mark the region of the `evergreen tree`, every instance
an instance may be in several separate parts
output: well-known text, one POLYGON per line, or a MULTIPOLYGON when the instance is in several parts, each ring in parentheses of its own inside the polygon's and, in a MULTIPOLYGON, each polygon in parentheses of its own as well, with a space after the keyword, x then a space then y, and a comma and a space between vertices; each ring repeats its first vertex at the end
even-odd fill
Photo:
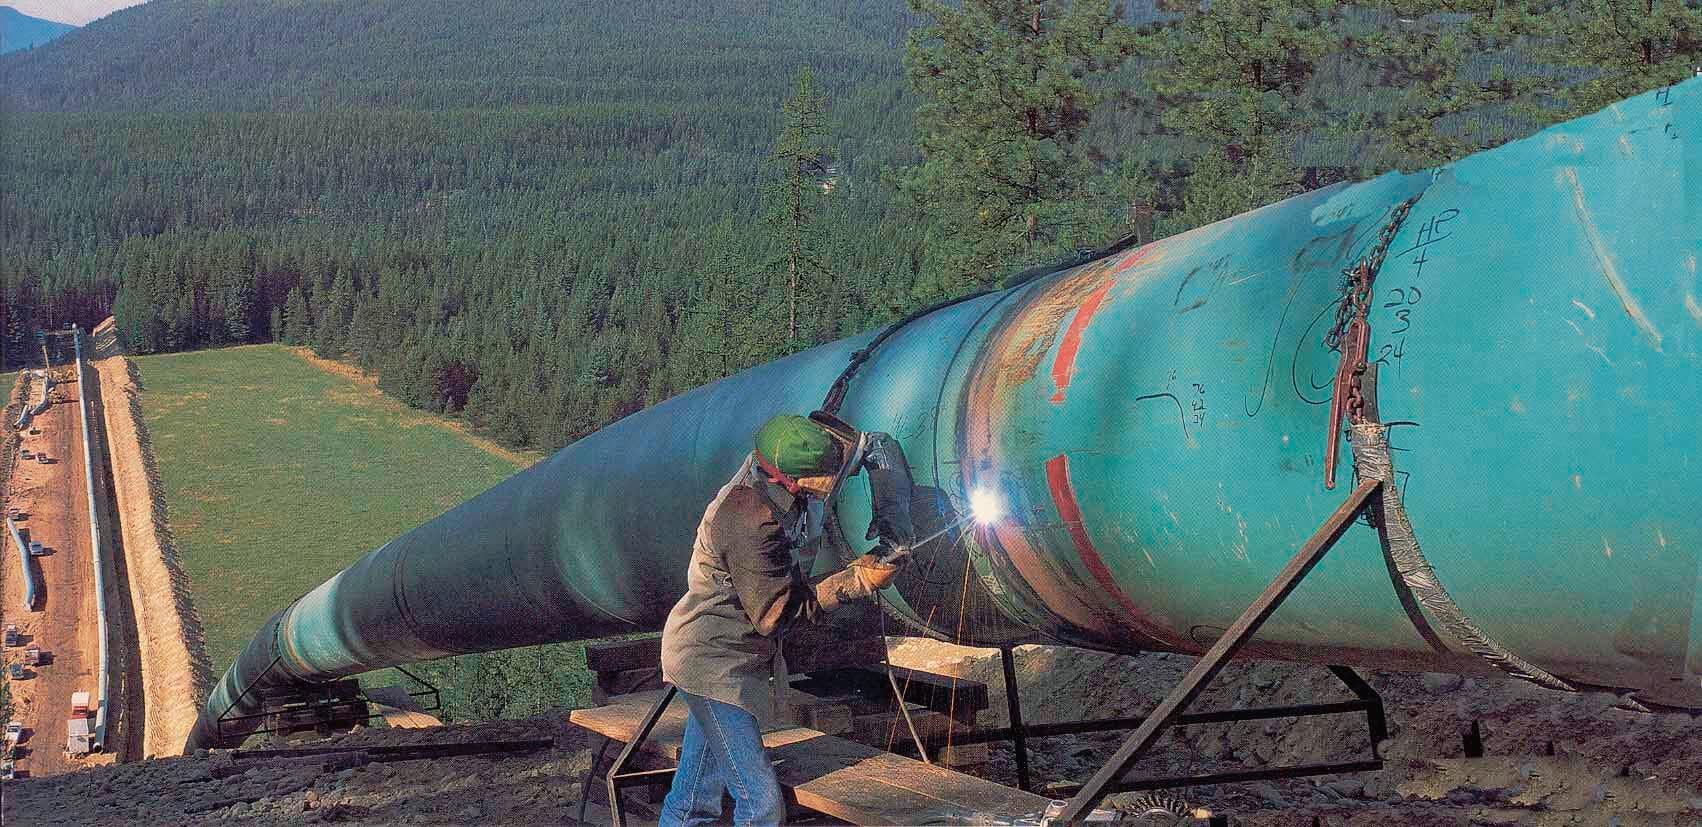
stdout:
POLYGON ((1318 124, 1318 107, 1307 91, 1320 61, 1337 47, 1336 4, 1323 0, 1220 0, 1143 40, 1144 51, 1163 60, 1152 73, 1153 87, 1168 104, 1161 117, 1162 124, 1186 137, 1195 148, 1187 160, 1189 171, 1184 183, 1179 230, 1208 223, 1290 196, 1301 190, 1301 172, 1293 157, 1295 137, 1318 124))
POLYGON ((311 336, 313 322, 303 289, 299 284, 290 289, 282 314, 282 340, 285 344, 296 345, 305 344, 311 336))
POLYGON ((1567 89, 1568 116, 1590 113, 1619 100, 1687 78, 1702 64, 1702 4, 1684 0, 1590 0, 1582 3, 1567 3, 1547 13, 1553 36, 1548 56, 1565 65, 1594 70, 1594 75, 1567 89))
POLYGON ((1097 81, 1126 60, 1132 48, 1132 32, 1120 21, 1121 3, 1086 0, 967 0, 956 6, 938 0, 912 0, 912 8, 933 22, 912 32, 904 58, 911 84, 920 99, 916 116, 922 163, 906 175, 901 186, 937 227, 936 243, 947 245, 947 290, 993 281, 1001 267, 1055 254, 1058 247, 1094 240, 1081 238, 1079 198, 1094 172, 1077 140, 1103 96, 1097 81))
POLYGON ((1344 45, 1364 62, 1372 80, 1393 99, 1386 109, 1334 106, 1331 110, 1331 130, 1351 145, 1361 146, 1355 172, 1363 177, 1393 168, 1409 170, 1442 164, 1509 139, 1514 135, 1502 120, 1492 121, 1491 129, 1467 130, 1465 115, 1500 111, 1543 126, 1557 118, 1551 107, 1536 105, 1533 95, 1555 82, 1550 71, 1510 72, 1504 60, 1531 39, 1553 37, 1553 22, 1521 0, 1395 0, 1371 6, 1388 13, 1387 26, 1361 28, 1344 38, 1344 45))
POLYGON ((342 355, 347 345, 355 298, 352 281, 347 271, 339 268, 327 296, 315 321, 313 343, 316 354, 325 358, 332 358, 342 355))
POLYGON ((253 321, 256 299, 253 279, 245 273, 229 272, 226 278, 220 295, 222 312, 223 332, 228 341, 242 343, 250 341, 253 334, 253 321))
POLYGON ((830 176, 824 101, 817 88, 812 71, 807 67, 798 73, 793 94, 782 106, 782 129, 769 159, 770 175, 765 191, 768 213, 765 219, 772 238, 783 251, 786 280, 786 341, 793 350, 799 348, 798 297, 801 290, 812 297, 830 286, 830 277, 820 254, 821 243, 817 218, 822 197, 835 185, 830 176))

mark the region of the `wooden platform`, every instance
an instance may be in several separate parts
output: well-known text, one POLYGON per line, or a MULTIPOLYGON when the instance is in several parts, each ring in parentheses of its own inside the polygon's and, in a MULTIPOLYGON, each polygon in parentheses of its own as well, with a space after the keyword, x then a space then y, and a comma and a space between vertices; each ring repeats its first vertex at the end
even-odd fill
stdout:
MULTIPOLYGON (((847 822, 863 825, 981 824, 1019 820, 1036 823, 1049 801, 1043 797, 804 728, 796 727, 769 732, 764 737, 782 786, 794 793, 797 804, 847 822)), ((660 690, 619 697, 607 706, 576 710, 570 713, 572 723, 622 743, 631 741, 643 716, 660 695, 660 690)), ((644 745, 643 752, 677 762, 686 713, 685 703, 676 697, 644 745)))
POLYGON ((364 691, 368 699, 378 705, 379 712, 389 726, 404 728, 424 728, 441 726, 442 722, 437 718, 424 711, 404 689, 398 686, 369 687, 364 691))

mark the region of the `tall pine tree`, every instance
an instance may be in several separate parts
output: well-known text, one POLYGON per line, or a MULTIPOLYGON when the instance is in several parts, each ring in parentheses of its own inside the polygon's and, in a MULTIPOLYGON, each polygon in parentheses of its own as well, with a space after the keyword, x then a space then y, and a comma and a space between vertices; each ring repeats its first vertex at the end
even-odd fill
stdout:
POLYGON ((1335 5, 1327 0, 1219 0, 1144 39, 1144 50, 1159 63, 1152 74, 1154 88, 1167 104, 1161 123, 1188 139, 1194 147, 1187 161, 1189 170, 1180 199, 1183 211, 1177 230, 1202 225, 1287 197, 1301 190, 1301 172, 1293 158, 1295 136, 1318 123, 1318 109, 1307 90, 1320 61, 1336 48, 1335 5))
POLYGON ((765 189, 766 223, 783 257, 786 282, 786 339, 789 350, 800 348, 799 294, 816 295, 832 287, 827 265, 822 257, 818 217, 821 201, 834 185, 828 174, 831 155, 827 140, 825 101, 817 89, 812 71, 806 67, 798 73, 794 91, 782 106, 782 128, 769 159, 770 175, 765 189))
POLYGON ((931 0, 911 0, 912 8, 933 21, 911 32, 905 58, 911 85, 921 99, 916 115, 922 163, 907 173, 901 186, 937 227, 936 243, 946 247, 947 291, 991 282, 1005 266, 1054 255, 1059 248, 1098 241, 1081 237, 1082 194, 1095 172, 1078 140, 1103 95, 1095 81, 1124 63, 1132 49, 1132 32, 1121 22, 1121 3, 1098 0, 964 0, 960 5, 931 0))
POLYGON ((1624 98, 1677 82, 1691 75, 1702 62, 1702 5, 1692 0, 1591 0, 1583 3, 1567 4, 1547 14, 1555 40, 1548 56, 1562 64, 1596 71, 1592 76, 1566 89, 1569 116, 1592 112, 1624 98))

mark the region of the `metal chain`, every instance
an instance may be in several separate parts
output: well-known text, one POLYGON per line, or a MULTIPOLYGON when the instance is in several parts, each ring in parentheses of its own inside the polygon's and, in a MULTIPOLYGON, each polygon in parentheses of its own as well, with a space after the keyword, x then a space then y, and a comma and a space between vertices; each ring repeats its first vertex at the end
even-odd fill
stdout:
POLYGON ((1397 205, 1380 231, 1377 243, 1354 267, 1344 271, 1345 280, 1335 322, 1325 338, 1326 346, 1341 354, 1332 388, 1324 468, 1325 489, 1334 489, 1343 422, 1361 422, 1365 406, 1363 380, 1367 367, 1367 351, 1370 345, 1370 326, 1369 317, 1373 282, 1395 236, 1422 192, 1397 205))
POLYGON ((1368 310, 1373 282, 1400 227, 1420 196, 1415 195, 1395 207, 1388 222, 1381 228, 1376 245, 1354 266, 1344 270, 1343 300, 1338 306, 1334 324, 1325 337, 1325 344, 1330 350, 1340 351, 1343 338, 1354 317, 1364 309, 1368 310))

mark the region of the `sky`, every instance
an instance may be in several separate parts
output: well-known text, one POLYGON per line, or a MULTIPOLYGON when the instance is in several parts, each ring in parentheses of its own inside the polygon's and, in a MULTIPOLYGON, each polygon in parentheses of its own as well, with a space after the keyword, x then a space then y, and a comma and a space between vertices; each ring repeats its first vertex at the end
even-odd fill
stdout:
POLYGON ((12 6, 18 11, 28 16, 81 26, 117 10, 138 4, 146 0, 0 0, 0 5, 12 6))

